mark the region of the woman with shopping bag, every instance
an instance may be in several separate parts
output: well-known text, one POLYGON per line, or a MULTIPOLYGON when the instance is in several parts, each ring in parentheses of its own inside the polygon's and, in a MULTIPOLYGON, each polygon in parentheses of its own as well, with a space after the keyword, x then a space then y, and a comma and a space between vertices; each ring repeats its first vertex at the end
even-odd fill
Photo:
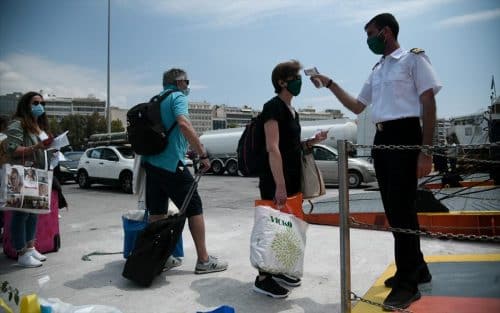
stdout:
MULTIPOLYGON (((314 139, 301 143, 301 130, 298 114, 292 106, 292 99, 300 94, 301 86, 301 78, 300 71, 302 67, 298 61, 292 60, 277 65, 272 71, 272 83, 275 90, 276 96, 264 104, 262 112, 257 119, 259 123, 257 127, 261 130, 260 139, 263 149, 258 158, 259 170, 259 187, 261 199, 273 201, 277 209, 283 209, 288 197, 298 194, 301 190, 301 167, 302 145, 310 146, 325 139, 327 132, 319 132, 314 139)), ((288 296, 289 290, 280 285, 278 281, 289 286, 299 286, 301 282, 300 278, 280 273, 271 273, 259 268, 259 274, 256 278, 253 290, 274 298, 284 298, 288 296)), ((287 220, 284 225, 292 225, 287 220)))
MULTIPOLYGON (((48 120, 44 110, 45 103, 41 94, 34 92, 28 92, 21 97, 17 105, 16 112, 6 131, 7 138, 4 143, 7 154, 10 159, 9 163, 41 169, 45 168, 46 160, 44 151, 51 143, 51 138, 48 128, 48 120)), ((18 211, 13 211, 11 223, 11 234, 12 242, 18 254, 18 265, 25 267, 40 267, 47 258, 35 249, 34 243, 38 214, 18 211)), ((11 195, 15 198, 15 193, 11 195)))

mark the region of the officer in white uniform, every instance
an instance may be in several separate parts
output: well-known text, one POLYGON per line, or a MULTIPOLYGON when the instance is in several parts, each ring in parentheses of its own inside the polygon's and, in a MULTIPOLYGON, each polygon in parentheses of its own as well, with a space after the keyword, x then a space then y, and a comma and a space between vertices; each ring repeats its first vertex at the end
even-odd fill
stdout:
MULTIPOLYGON (((329 89, 351 111, 358 114, 368 105, 372 106, 372 120, 376 125, 377 130, 374 140, 374 145, 431 145, 436 117, 436 105, 434 96, 441 88, 428 58, 422 49, 412 49, 408 51, 401 48, 397 40, 399 25, 392 14, 384 13, 374 17, 364 26, 368 37, 367 44, 372 52, 383 55, 379 62, 374 66, 357 99, 350 95, 331 79, 324 75, 316 75, 310 78, 318 87, 319 81, 329 89)), ((416 199, 417 179, 430 173, 432 166, 432 157, 423 150, 395 150, 373 149, 372 154, 386 216, 392 227, 418 230, 419 227, 415 203, 416 199)), ((397 269, 396 275, 386 280, 384 284, 392 289, 385 301, 385 305, 401 308, 405 308, 421 297, 417 285, 421 283, 429 282, 432 278, 420 249, 420 238, 415 235, 393 233, 395 240, 395 261, 397 269)))

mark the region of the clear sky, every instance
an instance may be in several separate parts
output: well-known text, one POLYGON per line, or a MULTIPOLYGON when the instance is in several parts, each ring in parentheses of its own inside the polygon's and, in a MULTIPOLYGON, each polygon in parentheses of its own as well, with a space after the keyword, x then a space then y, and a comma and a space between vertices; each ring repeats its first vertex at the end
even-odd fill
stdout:
MULTIPOLYGON (((163 71, 171 67, 187 69, 191 83, 190 100, 238 106, 247 105, 258 108, 274 95, 271 80, 271 72, 276 63, 296 58, 306 67, 316 66, 319 71, 336 79, 347 91, 356 97, 378 57, 368 50, 363 27, 370 18, 379 13, 392 12, 400 23, 399 43, 405 48, 420 47, 428 54, 444 87, 437 97, 438 117, 450 117, 481 112, 490 104, 491 84, 493 74, 500 85, 500 0, 411 0, 407 1, 325 0, 111 0, 111 105, 128 108, 149 98, 160 91, 163 71)), ((0 0, 0 94, 16 91, 42 90, 46 93, 67 97, 83 97, 91 94, 106 100, 107 50, 107 0, 0 0)), ((354 117, 325 89, 317 89, 305 79, 302 92, 293 104, 299 108, 313 106, 319 109, 340 109, 349 116, 354 117)))

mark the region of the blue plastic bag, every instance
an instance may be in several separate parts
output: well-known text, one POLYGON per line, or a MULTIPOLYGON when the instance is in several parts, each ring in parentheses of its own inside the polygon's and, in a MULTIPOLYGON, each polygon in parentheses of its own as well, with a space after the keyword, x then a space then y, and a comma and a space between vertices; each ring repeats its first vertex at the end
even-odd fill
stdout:
POLYGON ((226 305, 223 305, 211 311, 209 311, 203 312, 199 311, 196 313, 236 313, 235 309, 231 307, 226 305))

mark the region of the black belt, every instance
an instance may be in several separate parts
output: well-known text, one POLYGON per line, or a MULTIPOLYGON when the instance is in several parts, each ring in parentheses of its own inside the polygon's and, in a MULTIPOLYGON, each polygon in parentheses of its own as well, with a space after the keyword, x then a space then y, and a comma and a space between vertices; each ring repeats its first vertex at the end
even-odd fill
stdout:
POLYGON ((407 117, 409 118, 405 118, 387 121, 376 123, 376 125, 377 131, 381 132, 383 131, 387 131, 391 129, 396 129, 402 127, 406 127, 410 126, 414 123, 416 123, 416 125, 419 125, 420 121, 419 117, 407 117))

